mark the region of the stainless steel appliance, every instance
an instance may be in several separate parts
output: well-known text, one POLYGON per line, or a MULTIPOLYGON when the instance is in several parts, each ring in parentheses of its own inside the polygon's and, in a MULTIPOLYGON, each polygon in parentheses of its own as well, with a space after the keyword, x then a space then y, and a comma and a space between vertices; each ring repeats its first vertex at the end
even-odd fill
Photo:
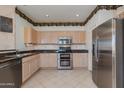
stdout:
MULTIPOLYGON (((12 59, 14 60, 10 60, 6 62, 0 63, 0 88, 17 88, 21 87, 22 81, 22 63, 20 59, 12 59)), ((4 59, 0 59, 1 60, 6 60, 4 59)))
POLYGON ((58 69, 67 69, 65 70, 69 69, 72 69, 72 59, 71 46, 72 41, 71 37, 60 37, 58 42, 59 46, 58 53, 58 59, 57 57, 58 63, 58 69))
POLYGON ((70 45, 72 42, 72 38, 70 37, 59 37, 59 39, 58 43, 61 45, 70 45))
POLYGON ((58 53, 58 69, 63 69, 67 70, 68 69, 72 69, 73 65, 72 63, 74 61, 72 59, 74 58, 71 56, 73 56, 71 52, 71 48, 69 47, 60 47, 58 53))
POLYGON ((92 41, 93 47, 93 53, 92 60, 93 58, 92 69, 92 78, 95 83, 98 87, 108 88, 109 87, 124 87, 124 64, 123 60, 124 56, 124 20, 122 19, 112 19, 102 24, 93 30, 92 37, 93 43, 92 41))

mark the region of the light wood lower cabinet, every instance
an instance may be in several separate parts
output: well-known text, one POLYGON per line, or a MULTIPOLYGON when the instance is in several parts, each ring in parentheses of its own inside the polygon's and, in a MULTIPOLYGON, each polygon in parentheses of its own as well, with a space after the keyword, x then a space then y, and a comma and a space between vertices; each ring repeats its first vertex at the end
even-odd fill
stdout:
POLYGON ((39 55, 41 56, 41 63, 40 64, 42 68, 56 68, 57 66, 57 54, 55 53, 45 53, 47 54, 44 53, 39 55))
MULTIPOLYGON (((44 54, 40 54, 40 61, 41 59, 40 63, 40 67, 43 68, 57 68, 57 54, 55 53, 42 53, 44 54)), ((76 68, 80 67, 78 68, 83 67, 87 67, 88 63, 86 62, 88 62, 87 58, 88 54, 86 53, 73 53, 73 67, 76 68)))
POLYGON ((88 63, 86 62, 88 62, 87 57, 88 56, 87 53, 73 53, 73 66, 74 68, 79 67, 87 67, 88 63))
MULTIPOLYGON (((31 75, 37 71, 40 67, 43 68, 57 68, 57 54, 55 53, 42 53, 44 54, 40 54, 27 57, 22 59, 22 83, 26 81, 30 76, 31 78, 31 75)), ((73 66, 74 68, 79 67, 87 67, 88 62, 87 59, 88 54, 86 53, 73 53, 73 66)))
POLYGON ((31 78, 31 75, 37 71, 40 67, 39 63, 40 65, 40 55, 38 54, 39 55, 35 55, 27 57, 22 59, 22 83, 26 81, 30 76, 31 78))
POLYGON ((22 82, 26 81, 30 76, 30 62, 24 62, 26 63, 22 63, 22 82))
POLYGON ((34 55, 32 61, 29 62, 31 62, 30 65, 30 70, 31 74, 35 73, 40 67, 39 65, 40 61, 39 58, 40 60, 40 56, 38 55, 34 55))

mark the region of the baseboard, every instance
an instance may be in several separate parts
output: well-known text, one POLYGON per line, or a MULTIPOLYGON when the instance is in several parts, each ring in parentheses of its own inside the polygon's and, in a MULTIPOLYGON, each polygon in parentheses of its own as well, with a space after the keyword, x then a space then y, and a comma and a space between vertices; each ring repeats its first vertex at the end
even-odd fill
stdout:
POLYGON ((40 67, 41 70, 57 70, 57 67, 40 67))
POLYGON ((88 68, 86 67, 73 67, 74 71, 75 70, 87 69, 88 71, 88 68))

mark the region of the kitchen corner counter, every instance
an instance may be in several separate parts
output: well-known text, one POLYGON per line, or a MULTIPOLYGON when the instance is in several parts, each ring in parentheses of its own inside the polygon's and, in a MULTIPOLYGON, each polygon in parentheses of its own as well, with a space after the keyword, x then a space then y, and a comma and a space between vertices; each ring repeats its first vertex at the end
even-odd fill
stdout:
MULTIPOLYGON (((30 50, 33 52, 40 53, 88 53, 88 50, 84 49, 74 49, 70 51, 59 51, 55 49, 51 50, 32 50, 34 51, 30 50)), ((30 52, 30 51, 29 50, 29 52, 30 52)))
POLYGON ((88 50, 84 49, 79 49, 81 50, 74 49, 70 51, 59 51, 55 49, 51 50, 42 50, 39 49, 35 50, 27 50, 19 51, 9 52, 5 52, 1 53, 3 52, 0 53, 2 56, 0 58, 0 63, 2 63, 7 62, 11 60, 20 59, 31 56, 42 53, 88 53, 88 50))

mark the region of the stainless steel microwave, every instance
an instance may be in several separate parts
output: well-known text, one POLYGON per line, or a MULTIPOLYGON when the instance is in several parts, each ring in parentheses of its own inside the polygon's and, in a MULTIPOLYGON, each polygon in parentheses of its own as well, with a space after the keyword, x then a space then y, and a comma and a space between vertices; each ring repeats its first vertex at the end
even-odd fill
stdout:
POLYGON ((59 39, 58 43, 61 44, 71 44, 72 42, 72 38, 70 37, 59 37, 59 39))

